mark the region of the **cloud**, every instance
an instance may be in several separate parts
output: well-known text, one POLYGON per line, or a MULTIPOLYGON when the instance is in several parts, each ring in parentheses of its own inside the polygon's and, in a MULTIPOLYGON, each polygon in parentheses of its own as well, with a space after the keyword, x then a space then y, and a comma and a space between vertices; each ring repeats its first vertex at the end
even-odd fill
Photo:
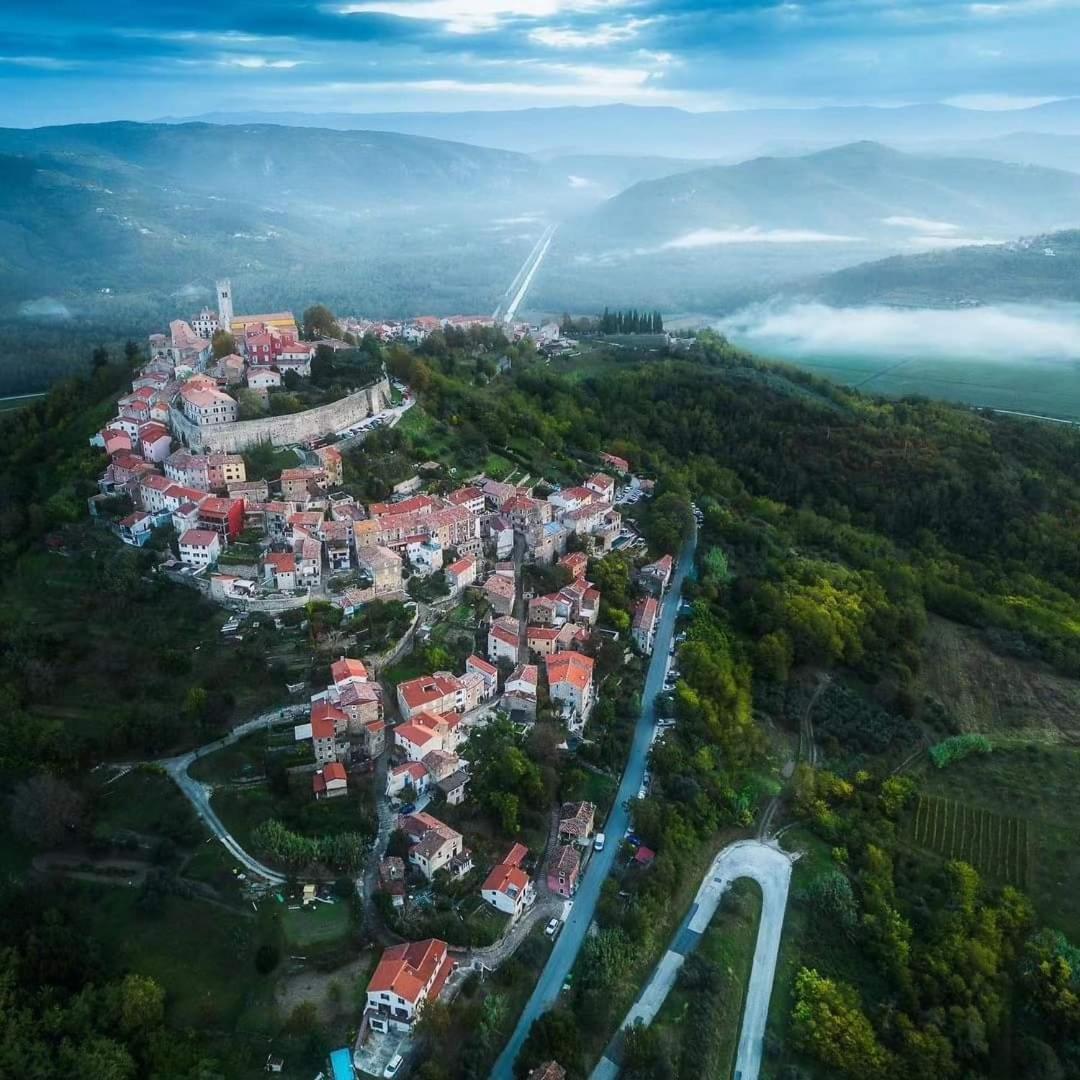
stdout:
POLYGON ((0 65, 9 65, 16 67, 35 69, 43 71, 67 71, 77 66, 75 61, 48 56, 18 55, 16 56, 0 56, 0 65))
POLYGON ((548 19, 558 16, 565 11, 572 11, 579 14, 619 5, 620 0, 579 0, 571 4, 563 0, 360 0, 360 2, 345 3, 334 9, 341 15, 374 14, 441 23, 450 33, 471 34, 495 31, 507 20, 520 19, 548 19))
POLYGON ((759 225, 721 229, 701 228, 662 244, 658 250, 687 249, 736 244, 797 244, 862 242, 860 237, 824 233, 811 230, 795 229, 762 229, 759 225))
POLYGON ((1007 305, 949 310, 927 309, 896 309, 884 307, 836 308, 817 303, 800 303, 786 306, 754 305, 721 321, 717 328, 741 344, 767 354, 794 359, 839 356, 907 359, 914 356, 938 359, 975 358, 1005 361, 1034 360, 1080 361, 1080 305, 1007 305))
MULTIPOLYGON (((629 41, 637 37, 642 29, 653 23, 655 19, 641 19, 633 18, 621 24, 604 23, 585 30, 573 29, 567 26, 553 27, 539 27, 529 32, 528 36, 530 41, 548 47, 560 49, 576 49, 605 47, 629 41)), ((655 58, 659 54, 650 54, 655 58)))
POLYGON ((919 232, 937 234, 958 232, 960 227, 955 224, 916 217, 894 215, 882 219, 883 224, 911 229, 919 232))
POLYGON ((225 66, 251 70, 280 69, 292 69, 307 61, 292 59, 271 59, 264 56, 232 56, 219 59, 218 63, 225 66))

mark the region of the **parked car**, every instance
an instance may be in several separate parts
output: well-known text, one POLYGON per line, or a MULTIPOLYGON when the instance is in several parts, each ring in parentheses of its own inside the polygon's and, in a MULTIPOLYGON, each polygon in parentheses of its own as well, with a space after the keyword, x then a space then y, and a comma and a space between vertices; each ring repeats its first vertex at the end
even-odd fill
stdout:
POLYGON ((601 832, 595 833, 594 842, 594 850, 597 852, 603 851, 606 840, 605 834, 601 832))
POLYGON ((383 1078, 393 1078, 398 1072, 404 1060, 401 1054, 396 1054, 390 1059, 383 1072, 383 1078))
POLYGON ((561 924, 559 918, 551 918, 545 928, 545 934, 551 938, 555 937, 561 924))

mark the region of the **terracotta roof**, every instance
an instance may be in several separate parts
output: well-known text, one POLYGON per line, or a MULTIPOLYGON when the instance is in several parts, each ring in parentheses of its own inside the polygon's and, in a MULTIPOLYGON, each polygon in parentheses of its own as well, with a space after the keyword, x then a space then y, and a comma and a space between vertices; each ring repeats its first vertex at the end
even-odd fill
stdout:
POLYGON ((456 561, 448 567, 446 572, 456 576, 460 576, 476 566, 477 561, 474 556, 466 556, 456 561))
POLYGON ((406 762, 393 768, 391 771, 394 776, 407 775, 418 781, 422 780, 427 774, 428 770, 422 762, 406 762))
POLYGON ((361 660, 350 658, 342 657, 331 665, 331 675, 333 682, 337 684, 352 679, 366 680, 368 676, 366 667, 361 660))
POLYGON ((438 738, 437 734, 426 727, 411 722, 400 725, 394 729, 396 739, 409 742, 421 748, 430 742, 438 738))
POLYGON ((415 1005, 419 1003, 429 982, 433 984, 427 994, 429 1001, 437 998, 451 966, 448 962, 446 943, 435 939, 421 941, 399 945, 386 949, 368 985, 368 993, 390 992, 415 1005))
POLYGON ((460 687, 457 679, 439 674, 425 676, 421 676, 399 684, 398 693, 410 710, 422 708, 427 704, 438 701, 447 696, 456 693, 460 687))
POLYGON ((578 836, 585 836, 594 824, 596 806, 589 801, 563 803, 560 809, 560 832, 568 832, 578 836))
POLYGON ((310 716, 313 738, 333 738, 337 724, 347 722, 347 715, 331 703, 324 701, 314 703, 311 707, 310 716))
POLYGON ((220 543, 219 537, 217 533, 210 530, 188 529, 179 539, 180 546, 197 547, 211 547, 215 542, 220 543))
POLYGON ((296 568, 296 562, 295 555, 290 552, 285 552, 281 553, 267 553, 264 557, 265 564, 271 566, 276 573, 289 572, 295 572, 296 568))
POLYGON ((473 654, 468 657, 466 661, 466 668, 475 670, 491 677, 497 676, 498 670, 496 667, 480 657, 473 654))
POLYGON ((337 762, 332 762, 324 766, 323 773, 327 781, 347 781, 347 774, 344 764, 337 762))
POLYGON ((567 682, 583 691, 591 682, 594 662, 591 658, 574 651, 567 651, 546 657, 547 672, 549 684, 567 682))
POLYGON ((529 882, 528 875, 517 866, 501 863, 493 867, 482 886, 482 891, 496 891, 515 898, 525 891, 529 882))

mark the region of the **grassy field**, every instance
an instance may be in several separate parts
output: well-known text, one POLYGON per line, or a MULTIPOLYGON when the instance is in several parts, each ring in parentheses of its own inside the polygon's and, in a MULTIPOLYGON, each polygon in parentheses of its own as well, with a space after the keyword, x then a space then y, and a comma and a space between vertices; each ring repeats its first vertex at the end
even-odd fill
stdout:
POLYGON ((1012 747, 998 745, 991 754, 965 759, 941 770, 925 765, 924 788, 928 796, 951 801, 966 809, 967 832, 971 831, 973 817, 982 822, 981 838, 984 852, 993 832, 987 832, 988 823, 1007 809, 1027 837, 1030 856, 1026 889, 1043 920, 1074 938, 1080 937, 1080 851, 1076 843, 1076 822, 1080 816, 1080 751, 1058 746, 1028 744, 1012 747))
POLYGON ((934 616, 930 618, 924 644, 924 658, 920 678, 922 691, 941 701, 963 730, 997 736, 1055 742, 1080 739, 1080 681, 1053 673, 1046 665, 997 655, 986 645, 977 631, 934 616))
POLYGON ((295 910, 288 906, 282 915, 282 926, 286 940, 290 945, 301 948, 311 945, 318 945, 336 941, 344 937, 349 925, 349 906, 343 899, 331 904, 318 902, 295 910))
POLYGON ((782 356, 772 353, 771 357, 812 371, 816 374, 867 393, 891 396, 922 395, 964 404, 1025 412, 1070 420, 1080 420, 1080 381, 1075 363, 1027 360, 1015 363, 998 362, 968 357, 939 359, 916 355, 908 357, 856 356, 782 356))
POLYGON ((176 785, 165 773, 154 768, 137 768, 112 781, 101 783, 93 792, 93 806, 96 831, 110 834, 124 830, 155 836, 164 836, 182 842, 196 841, 205 832, 189 803, 176 785))
POLYGON ((85 907, 93 933, 118 971, 129 970, 152 976, 167 990, 167 1020, 176 1027, 229 1028, 237 1026, 244 1017, 260 1016, 266 1022, 272 1001, 272 980, 255 972, 254 953, 262 939, 273 940, 277 931, 271 923, 234 914, 199 901, 168 896, 160 915, 145 915, 138 910, 134 891, 105 887, 85 886, 85 907))
POLYGON ((1029 875, 1028 870, 1031 849, 1029 824, 1026 819, 994 812, 985 808, 946 798, 920 795, 914 812, 909 816, 907 837, 909 841, 948 859, 957 859, 970 863, 987 879, 1027 889, 1029 875))

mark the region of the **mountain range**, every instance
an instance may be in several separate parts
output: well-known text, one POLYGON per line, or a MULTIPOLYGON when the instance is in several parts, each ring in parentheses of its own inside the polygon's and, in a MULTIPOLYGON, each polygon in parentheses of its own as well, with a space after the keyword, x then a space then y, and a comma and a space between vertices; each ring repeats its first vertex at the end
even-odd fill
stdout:
POLYGON ((799 151, 866 139, 900 144, 942 140, 986 139, 1019 131, 1080 134, 1080 98, 1071 98, 1014 110, 979 110, 940 104, 920 104, 898 107, 769 108, 697 112, 668 107, 624 105, 537 108, 496 111, 382 113, 216 112, 169 122, 201 121, 218 124, 274 123, 291 126, 392 131, 524 152, 626 154, 647 153, 671 157, 708 158, 731 161, 778 150, 786 142, 799 151))

